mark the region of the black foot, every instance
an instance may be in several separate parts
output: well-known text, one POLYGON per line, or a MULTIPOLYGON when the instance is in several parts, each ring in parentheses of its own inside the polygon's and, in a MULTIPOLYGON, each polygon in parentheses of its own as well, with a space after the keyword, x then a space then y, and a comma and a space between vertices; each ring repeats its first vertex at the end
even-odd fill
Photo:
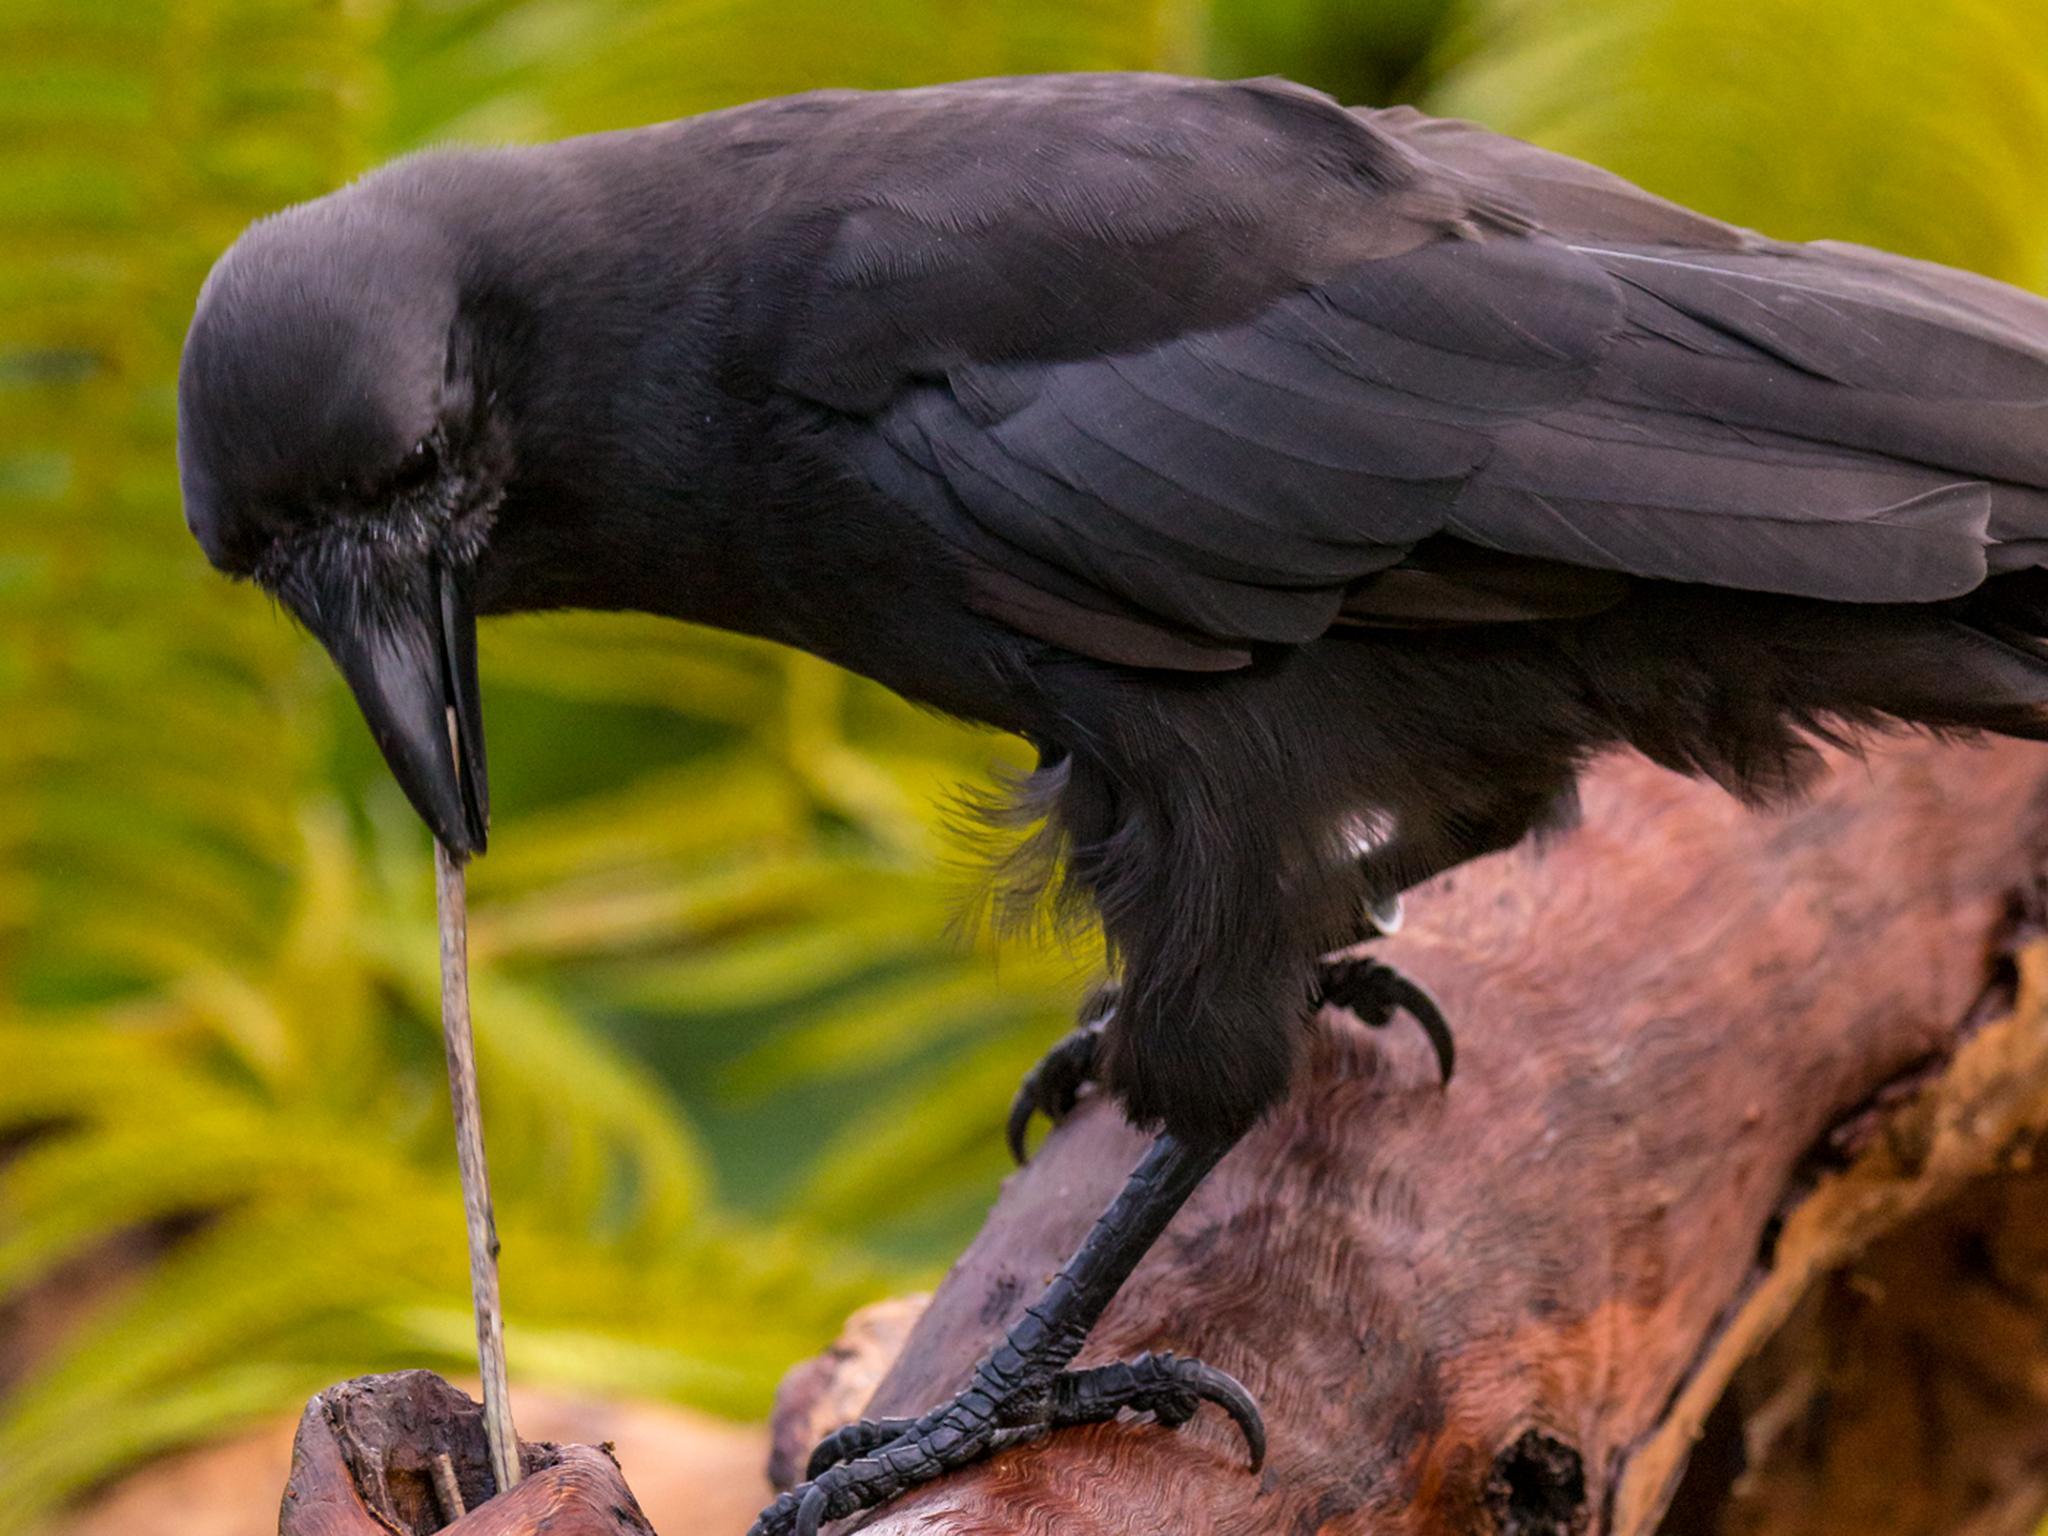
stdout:
POLYGON ((1014 1161, 1021 1165, 1026 1161, 1025 1132, 1034 1113, 1042 1113, 1056 1125, 1072 1111, 1083 1087, 1095 1082, 1099 1043, 1103 1028, 1114 1012, 1118 992, 1113 983, 1100 988, 1082 1009, 1082 1023, 1055 1044, 1022 1080, 1013 1099, 1006 1124, 1006 1142, 1014 1161))
POLYGON ((1201 1362, 1164 1353, 1082 1370, 1066 1369, 1104 1307, 1223 1149, 1194 1149, 1162 1136, 1073 1258, 991 1353, 978 1364, 965 1391, 921 1418, 860 1421, 829 1436, 814 1450, 805 1483, 782 1494, 759 1517, 748 1536, 815 1536, 822 1522, 869 1509, 1022 1438, 1069 1426, 1105 1422, 1126 1409, 1148 1413, 1168 1428, 1185 1424, 1205 1401, 1223 1408, 1240 1427, 1255 1471, 1264 1463, 1265 1431, 1256 1403, 1235 1379, 1201 1362))
POLYGON ((1129 1361, 1080 1370, 1058 1370, 1022 1385, 1010 1398, 995 1405, 995 1417, 985 1439, 965 1434, 950 1442, 954 1449, 942 1452, 937 1442, 968 1394, 921 1418, 862 1419, 833 1432, 814 1448, 804 1476, 815 1485, 836 1467, 870 1457, 895 1461, 900 1467, 929 1467, 932 1478, 1014 1443, 1054 1429, 1109 1421, 1125 1410, 1152 1414, 1156 1423, 1174 1429, 1191 1420, 1202 1402, 1213 1403, 1229 1414, 1244 1435, 1254 1472, 1264 1463, 1265 1435, 1262 1417, 1251 1395, 1232 1377, 1195 1359, 1148 1351, 1129 1361))
POLYGON ((1436 1054, 1442 1082, 1449 1084, 1455 1067, 1455 1042, 1441 1008, 1427 990, 1390 967, 1372 958, 1359 957, 1324 962, 1319 975, 1318 1002, 1347 1009, 1373 1029, 1388 1027, 1397 1012, 1406 1012, 1422 1029, 1436 1054))

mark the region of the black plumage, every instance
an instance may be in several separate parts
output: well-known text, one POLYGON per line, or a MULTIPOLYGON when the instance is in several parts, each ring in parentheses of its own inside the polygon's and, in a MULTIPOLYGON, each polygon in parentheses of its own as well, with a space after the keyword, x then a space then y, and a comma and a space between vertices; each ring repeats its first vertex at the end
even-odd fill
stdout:
POLYGON ((1294 85, 1103 76, 991 81, 894 94, 826 93, 542 147, 423 154, 251 229, 208 280, 181 376, 181 455, 189 519, 216 564, 270 583, 334 649, 417 804, 455 848, 481 843, 481 763, 461 782, 435 710, 456 705, 468 764, 482 744, 462 654, 468 609, 637 608, 800 645, 928 704, 1024 734, 1044 759, 1023 800, 1047 822, 1038 863, 1099 909, 1124 977, 1096 1062, 1133 1116, 1212 1156, 1284 1091, 1307 1021, 1319 954, 1358 935, 1361 905, 1569 816, 1575 774, 1592 754, 1624 744, 1760 802, 1794 793, 1816 762, 1808 741, 1890 724, 2048 735, 2048 304, 1987 280, 1849 245, 1784 245, 1694 214, 1582 164, 1412 110, 1352 111, 1294 85))

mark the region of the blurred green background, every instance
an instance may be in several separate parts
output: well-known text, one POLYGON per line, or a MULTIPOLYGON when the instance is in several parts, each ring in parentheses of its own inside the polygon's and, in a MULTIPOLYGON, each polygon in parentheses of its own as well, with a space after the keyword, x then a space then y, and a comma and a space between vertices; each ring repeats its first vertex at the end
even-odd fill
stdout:
MULTIPOLYGON (((1357 102, 1415 101, 1592 158, 1667 194, 1779 235, 1850 237, 2048 287, 2048 9, 2037 0, 772 0, 768 0, 9 0, 0 10, 0 1534, 31 1530, 71 1497, 155 1451, 291 1408, 330 1379, 409 1363, 461 1370, 470 1349, 463 1248, 437 1035, 429 850, 322 656, 255 592, 216 579, 181 528, 173 465, 175 358, 199 279, 244 223, 412 147, 447 140, 530 139, 654 120, 817 85, 906 85, 977 74, 1105 67, 1291 75, 1357 102)), ((761 1414, 780 1369, 824 1343, 852 1304, 932 1278, 979 1218, 1003 1169, 997 1126, 1014 1081, 1065 1024, 1098 959, 1085 943, 1000 945, 951 923, 972 890, 947 798, 1022 760, 1014 744, 933 720, 816 662, 655 621, 569 616, 488 625, 483 657, 497 805, 492 854, 473 871, 476 1000, 515 1378, 761 1414)))

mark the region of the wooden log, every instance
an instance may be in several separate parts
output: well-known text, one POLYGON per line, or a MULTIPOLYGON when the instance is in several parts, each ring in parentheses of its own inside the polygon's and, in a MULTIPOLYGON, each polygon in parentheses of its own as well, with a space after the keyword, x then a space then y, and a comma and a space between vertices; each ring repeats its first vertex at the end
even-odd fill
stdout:
POLYGON ((301 1421, 278 1523, 280 1536, 537 1536, 651 1536, 651 1530, 609 1453, 596 1447, 521 1443, 522 1482, 497 1498, 482 1407, 430 1372, 409 1371, 348 1381, 314 1396, 301 1421))
MULTIPOLYGON (((1082 1364, 1168 1347, 1236 1373, 1264 1403, 1273 1450, 1263 1475, 1248 1475, 1236 1431, 1208 1410, 1178 1433, 1128 1420, 1027 1444, 897 1502, 863 1529, 873 1533, 1337 1533, 2023 1532, 2048 1504, 2048 1176, 2034 1166, 2048 1119, 2048 948, 2034 941, 2048 819, 2048 755, 2035 746, 1895 743, 1839 767, 1809 804, 1784 816, 1750 816, 1717 791, 1621 760, 1588 779, 1584 828, 1545 852, 1522 850, 1470 865, 1410 897, 1408 929, 1377 951, 1437 993, 1460 1038, 1460 1075, 1442 1092, 1420 1035, 1329 1018, 1295 1093, 1200 1189, 1091 1337, 1082 1364)), ((1085 1104, 1007 1186, 985 1229, 945 1280, 867 1408, 873 1414, 915 1413, 941 1398, 1048 1279, 1138 1156, 1143 1142, 1104 1103, 1085 1104)), ((793 1377, 776 1424, 783 1473, 830 1416, 814 1411, 840 1368, 828 1361, 793 1377)))

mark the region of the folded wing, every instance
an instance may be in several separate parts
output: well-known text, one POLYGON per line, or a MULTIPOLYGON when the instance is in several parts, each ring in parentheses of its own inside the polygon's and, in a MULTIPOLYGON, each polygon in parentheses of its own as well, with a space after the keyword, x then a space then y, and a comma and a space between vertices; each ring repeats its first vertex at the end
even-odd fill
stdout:
MULTIPOLYGON (((1412 159, 1399 188, 1358 187, 1356 218, 1389 200, 1454 210, 1429 237, 1276 290, 1253 311, 1121 351, 1018 357, 965 345, 941 368, 911 369, 843 439, 859 470, 956 544, 979 574, 978 602, 1022 629, 1105 659, 1150 666, 1235 666, 1258 644, 1304 643, 1339 623, 1456 623, 1584 611, 1641 577, 1861 603, 1936 602, 2048 557, 2048 304, 1982 279, 1850 247, 1776 245, 1661 202, 1599 171, 1459 125, 1391 112, 1359 119, 1412 159)), ((1088 296, 1060 294, 1084 333, 1088 296)))

